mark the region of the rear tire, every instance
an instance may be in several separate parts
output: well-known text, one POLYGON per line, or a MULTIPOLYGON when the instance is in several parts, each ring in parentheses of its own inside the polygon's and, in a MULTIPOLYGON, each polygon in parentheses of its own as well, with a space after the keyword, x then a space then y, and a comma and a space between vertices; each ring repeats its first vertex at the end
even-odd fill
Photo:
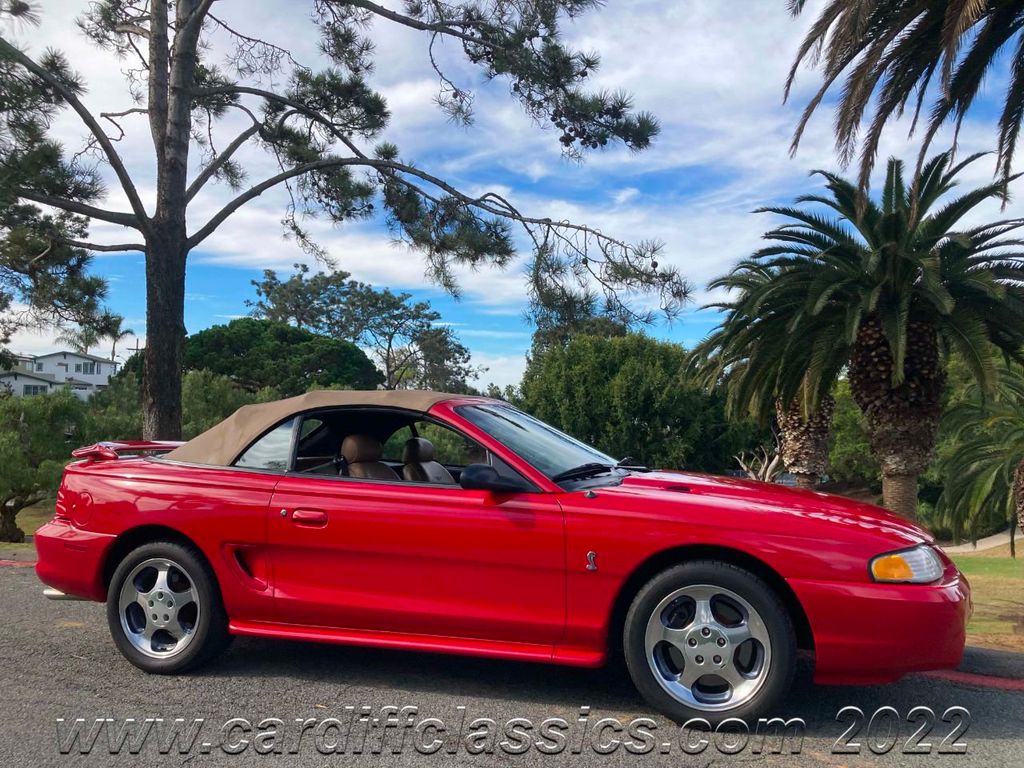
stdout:
POLYGON ((226 615, 215 576, 202 554, 193 547, 167 541, 144 544, 129 553, 116 568, 108 588, 107 603, 108 626, 116 646, 131 663, 149 673, 174 674, 196 667, 210 660, 224 650, 230 642, 226 615))
POLYGON ((703 560, 680 564, 657 575, 638 592, 627 613, 624 628, 624 657, 632 680, 645 700, 665 715, 679 722, 700 717, 714 725, 727 718, 754 719, 768 714, 782 700, 791 685, 796 661, 796 636, 788 611, 774 591, 759 577, 727 562, 703 560))

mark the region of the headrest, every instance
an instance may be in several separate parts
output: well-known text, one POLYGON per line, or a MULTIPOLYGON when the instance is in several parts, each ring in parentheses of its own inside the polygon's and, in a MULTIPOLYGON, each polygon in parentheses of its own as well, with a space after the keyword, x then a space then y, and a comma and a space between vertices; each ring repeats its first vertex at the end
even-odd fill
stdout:
POLYGON ((404 464, 418 463, 434 461, 436 453, 435 447, 430 441, 423 438, 414 437, 407 440, 403 447, 402 460, 404 464))
POLYGON ((364 462, 375 462, 380 460, 382 455, 382 444, 371 436, 354 434, 345 437, 341 448, 341 456, 350 464, 364 462))

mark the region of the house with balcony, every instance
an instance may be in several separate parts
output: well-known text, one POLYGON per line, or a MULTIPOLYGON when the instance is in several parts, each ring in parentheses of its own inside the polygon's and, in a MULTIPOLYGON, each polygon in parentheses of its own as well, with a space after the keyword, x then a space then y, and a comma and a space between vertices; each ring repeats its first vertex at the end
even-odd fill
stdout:
POLYGON ((14 355, 14 365, 0 372, 0 385, 15 396, 30 396, 50 392, 66 386, 81 400, 87 400, 94 394, 107 386, 111 377, 117 372, 118 365, 115 361, 81 352, 69 351, 58 351, 37 355, 14 355))

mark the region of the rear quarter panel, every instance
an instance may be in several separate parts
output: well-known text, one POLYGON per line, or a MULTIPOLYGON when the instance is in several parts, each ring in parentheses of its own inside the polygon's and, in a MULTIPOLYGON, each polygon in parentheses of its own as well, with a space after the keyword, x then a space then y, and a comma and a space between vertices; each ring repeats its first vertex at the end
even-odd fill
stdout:
POLYGON ((119 537, 129 535, 145 526, 162 526, 185 536, 197 546, 211 564, 220 585, 226 607, 233 617, 258 618, 269 616, 273 605, 266 572, 267 508, 278 479, 275 475, 239 470, 181 464, 162 460, 124 459, 113 461, 70 464, 63 481, 63 502, 76 530, 119 537), (239 565, 238 551, 245 553, 242 561, 249 565, 249 573, 239 565))

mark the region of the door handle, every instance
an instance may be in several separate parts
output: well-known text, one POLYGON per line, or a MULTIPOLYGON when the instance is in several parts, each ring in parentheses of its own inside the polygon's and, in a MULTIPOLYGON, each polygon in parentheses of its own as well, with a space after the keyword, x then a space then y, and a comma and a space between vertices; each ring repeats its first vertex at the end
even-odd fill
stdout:
POLYGON ((298 525, 310 527, 323 527, 327 525, 328 521, 328 515, 326 511, 313 509, 297 509, 292 512, 291 518, 294 523, 298 525))

